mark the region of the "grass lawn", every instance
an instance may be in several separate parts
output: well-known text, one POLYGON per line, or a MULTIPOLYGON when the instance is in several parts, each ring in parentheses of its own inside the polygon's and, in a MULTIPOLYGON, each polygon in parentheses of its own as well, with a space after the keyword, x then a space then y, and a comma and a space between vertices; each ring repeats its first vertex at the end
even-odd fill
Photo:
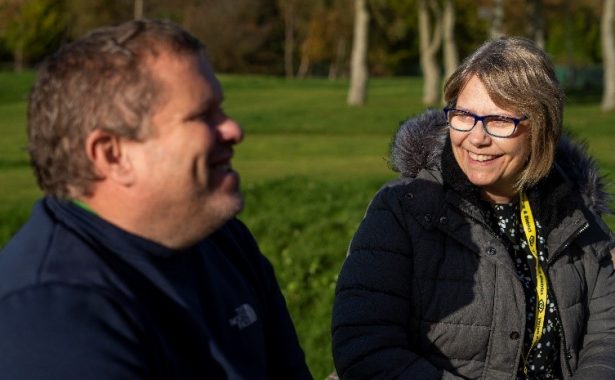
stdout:
MULTIPOLYGON (((421 81, 416 78, 397 78, 375 79, 370 82, 368 105, 358 108, 349 108, 345 104, 347 82, 312 79, 288 81, 282 78, 220 75, 226 94, 225 111, 237 119, 246 131, 246 139, 238 146, 234 165, 242 174, 242 185, 246 198, 246 208, 240 216, 253 231, 263 251, 273 263, 315 378, 324 378, 333 368, 330 352, 330 312, 336 277, 344 258, 347 246, 372 196, 382 183, 395 177, 388 167, 387 159, 390 140, 400 121, 423 110, 420 99, 421 81)), ((32 204, 40 195, 30 170, 25 149, 25 98, 32 79, 32 73, 19 74, 0 73, 0 200, 0 247, 27 217, 32 204)), ((602 113, 596 103, 577 103, 568 105, 565 117, 567 127, 588 142, 590 150, 606 173, 612 177, 615 172, 615 155, 611 152, 615 143, 615 113, 602 113)), ((615 219, 607 216, 607 222, 614 228, 615 219)))

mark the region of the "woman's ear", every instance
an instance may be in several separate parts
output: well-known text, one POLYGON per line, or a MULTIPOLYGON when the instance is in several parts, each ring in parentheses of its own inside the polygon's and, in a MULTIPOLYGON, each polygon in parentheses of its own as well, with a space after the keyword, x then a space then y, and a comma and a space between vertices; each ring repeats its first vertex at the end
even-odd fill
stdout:
POLYGON ((86 155, 92 164, 97 175, 103 180, 110 180, 124 186, 130 186, 134 181, 135 177, 132 165, 125 144, 126 140, 112 133, 98 129, 89 133, 85 142, 86 155))

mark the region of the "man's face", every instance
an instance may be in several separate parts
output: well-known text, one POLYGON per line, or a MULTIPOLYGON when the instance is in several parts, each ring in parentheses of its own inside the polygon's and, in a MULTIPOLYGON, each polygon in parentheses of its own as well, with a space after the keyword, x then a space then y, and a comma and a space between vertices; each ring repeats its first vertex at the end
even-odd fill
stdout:
MULTIPOLYGON (((151 218, 159 218, 157 222, 169 225, 176 224, 178 228, 175 248, 181 248, 195 243, 218 228, 241 210, 243 202, 239 189, 239 174, 231 169, 231 159, 233 155, 233 146, 243 139, 243 131, 234 120, 225 115, 221 107, 223 99, 222 89, 204 55, 176 55, 164 53, 150 61, 151 73, 162 83, 160 100, 152 112, 150 122, 150 136, 144 141, 131 143, 131 147, 140 198, 151 207, 151 218)), ((154 221, 143 220, 143 224, 154 221)))

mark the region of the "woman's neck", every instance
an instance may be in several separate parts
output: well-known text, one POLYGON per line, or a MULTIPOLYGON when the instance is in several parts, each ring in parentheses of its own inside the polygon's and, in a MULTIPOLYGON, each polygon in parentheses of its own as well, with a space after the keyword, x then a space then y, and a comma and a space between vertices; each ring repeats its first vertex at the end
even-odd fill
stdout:
POLYGON ((504 204, 511 203, 517 195, 519 193, 515 190, 508 192, 495 192, 484 189, 481 189, 481 195, 482 199, 487 201, 493 204, 504 204))

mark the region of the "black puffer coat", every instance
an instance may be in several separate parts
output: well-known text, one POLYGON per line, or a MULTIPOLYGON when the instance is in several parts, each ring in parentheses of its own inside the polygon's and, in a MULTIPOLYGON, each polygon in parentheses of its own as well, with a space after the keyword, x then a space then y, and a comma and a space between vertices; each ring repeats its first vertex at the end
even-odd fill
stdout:
MULTIPOLYGON (((430 111, 402 125, 393 144, 393 164, 402 174, 402 178, 379 191, 369 208, 352 242, 338 281, 333 314, 333 351, 336 368, 342 379, 414 379, 459 378, 514 379, 521 359, 526 317, 524 290, 505 245, 492 230, 486 217, 478 189, 470 184, 454 160, 442 111, 430 111)), ((536 218, 541 222, 547 240, 548 262, 545 268, 563 327, 560 351, 563 377, 579 379, 615 379, 615 277, 610 251, 614 244, 612 235, 599 216, 608 208, 603 182, 583 148, 564 136, 559 143, 554 167, 548 176, 527 192, 536 218)))

